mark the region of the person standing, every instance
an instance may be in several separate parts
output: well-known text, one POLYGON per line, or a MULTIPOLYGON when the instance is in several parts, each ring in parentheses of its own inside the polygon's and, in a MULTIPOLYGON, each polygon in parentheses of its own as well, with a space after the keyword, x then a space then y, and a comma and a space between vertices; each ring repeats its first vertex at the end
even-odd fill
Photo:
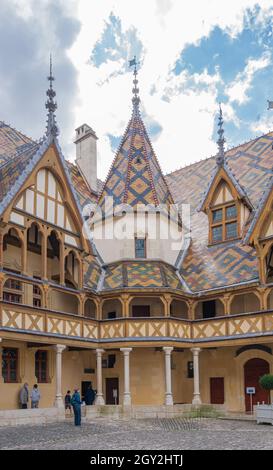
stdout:
POLYGON ((95 399, 95 392, 92 387, 92 383, 91 385, 89 385, 85 394, 84 400, 86 405, 92 405, 95 399))
POLYGON ((74 416, 74 422, 75 426, 80 426, 81 424, 81 398, 79 392, 79 388, 75 388, 71 400, 71 405, 73 406, 74 416))
POLYGON ((24 384, 20 391, 19 398, 20 405, 22 409, 27 409, 28 405, 29 396, 28 383, 24 383, 24 384))
POLYGON ((71 394, 70 390, 68 390, 65 396, 65 410, 69 410, 70 412, 70 416, 72 413, 71 398, 71 394))
POLYGON ((36 383, 33 387, 30 398, 31 398, 31 408, 37 408, 39 407, 39 403, 41 396, 39 389, 37 384, 36 383))

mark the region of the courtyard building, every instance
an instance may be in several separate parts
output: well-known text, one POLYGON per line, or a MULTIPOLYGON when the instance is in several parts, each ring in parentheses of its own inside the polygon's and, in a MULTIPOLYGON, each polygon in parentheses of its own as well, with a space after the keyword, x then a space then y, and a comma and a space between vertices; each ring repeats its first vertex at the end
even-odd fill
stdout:
MULTIPOLYGON (((65 391, 79 385, 83 396, 90 383, 96 391, 96 405, 133 405, 167 406, 204 403, 224 406, 228 411, 247 412, 252 408, 246 387, 254 387, 253 404, 270 401, 269 393, 259 387, 259 376, 273 371, 273 131, 226 151, 221 108, 218 125, 218 152, 216 156, 198 162, 164 176, 154 151, 141 115, 137 75, 135 69, 132 114, 104 183, 97 179, 97 135, 88 124, 76 128, 76 161, 72 163, 64 158, 58 140, 58 129, 55 117, 56 105, 50 72, 47 106, 48 113, 46 134, 38 143, 5 123, 0 121, 0 356, 2 360, 0 375, 0 410, 17 409, 20 389, 24 383, 40 385, 40 408, 63 408, 65 391)), ((183 163, 183 146, 181 141, 180 155, 183 163)))

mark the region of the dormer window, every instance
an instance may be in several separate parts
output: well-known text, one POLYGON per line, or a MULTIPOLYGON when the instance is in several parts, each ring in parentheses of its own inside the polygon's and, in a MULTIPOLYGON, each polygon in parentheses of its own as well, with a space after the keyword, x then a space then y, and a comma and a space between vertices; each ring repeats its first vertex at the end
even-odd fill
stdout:
POLYGON ((236 204, 232 203, 224 204, 220 207, 219 206, 211 211, 211 243, 217 243, 234 239, 238 237, 238 226, 237 215, 238 213, 236 204))

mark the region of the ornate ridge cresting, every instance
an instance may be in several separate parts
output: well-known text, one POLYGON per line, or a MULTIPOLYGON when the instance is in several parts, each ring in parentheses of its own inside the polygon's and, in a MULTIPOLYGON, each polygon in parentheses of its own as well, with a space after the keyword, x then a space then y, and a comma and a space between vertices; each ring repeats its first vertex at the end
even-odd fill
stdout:
POLYGON ((218 136, 219 136, 217 141, 218 147, 218 154, 216 158, 217 165, 219 166, 223 166, 225 161, 225 151, 224 146, 225 142, 223 124, 224 123, 223 118, 221 103, 219 103, 219 109, 218 128, 218 132, 217 130, 218 136))
POLYGON ((59 135, 59 130, 56 122, 56 118, 55 114, 54 114, 57 108, 57 103, 54 99, 56 95, 56 93, 53 89, 53 82, 55 79, 53 75, 52 74, 52 57, 50 54, 50 73, 48 77, 47 78, 50 83, 49 89, 48 89, 46 93, 48 98, 45 104, 45 106, 48 112, 47 117, 46 137, 52 136, 55 137, 59 135))
POLYGON ((134 70, 133 72, 134 76, 133 85, 134 85, 132 90, 133 94, 132 100, 133 106, 133 113, 135 114, 139 114, 139 107, 140 101, 138 84, 137 75, 137 64, 136 57, 135 55, 133 59, 129 61, 129 67, 134 66, 134 70))

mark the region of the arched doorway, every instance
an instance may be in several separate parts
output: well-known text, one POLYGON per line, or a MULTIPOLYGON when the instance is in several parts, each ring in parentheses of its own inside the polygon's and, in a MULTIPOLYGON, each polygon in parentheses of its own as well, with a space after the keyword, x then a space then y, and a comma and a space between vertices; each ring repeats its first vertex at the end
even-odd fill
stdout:
POLYGON ((251 412, 251 406, 250 395, 246 393, 246 387, 255 387, 255 393, 252 397, 252 406, 257 404, 258 402, 263 403, 261 402, 269 403, 269 399, 270 397, 269 392, 262 389, 259 384, 259 378, 265 374, 269 374, 269 366, 268 362, 263 359, 258 358, 254 358, 247 361, 244 366, 244 374, 245 396, 245 402, 246 412, 251 412))

